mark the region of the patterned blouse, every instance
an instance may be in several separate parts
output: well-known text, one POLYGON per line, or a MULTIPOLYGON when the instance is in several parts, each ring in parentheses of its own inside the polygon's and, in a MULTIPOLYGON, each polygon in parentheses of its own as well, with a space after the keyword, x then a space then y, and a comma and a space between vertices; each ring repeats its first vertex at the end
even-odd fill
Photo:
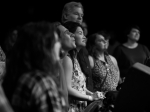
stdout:
POLYGON ((115 91, 119 81, 119 74, 116 72, 118 72, 118 68, 116 68, 116 67, 109 56, 107 55, 105 55, 106 62, 104 62, 100 60, 96 59, 98 60, 95 60, 94 67, 92 70, 93 78, 93 85, 95 90, 106 92, 107 91, 115 91))
POLYGON ((66 112, 67 110, 66 103, 63 95, 62 92, 57 86, 55 82, 51 76, 51 74, 47 74, 38 70, 36 70, 36 71, 28 73, 23 74, 19 80, 16 88, 12 98, 12 102, 11 102, 15 112, 66 112))
MULTIPOLYGON (((72 82, 72 88, 73 88, 79 91, 80 93, 85 94, 86 94, 86 78, 82 71, 81 70, 80 66, 77 59, 75 57, 73 60, 73 69, 72 80, 71 84, 72 82)), ((69 112, 75 112, 73 111, 78 112, 80 112, 83 108, 84 110, 84 108, 87 104, 86 105, 86 101, 79 101, 73 98, 69 98, 69 106, 70 104, 69 108, 69 112)))

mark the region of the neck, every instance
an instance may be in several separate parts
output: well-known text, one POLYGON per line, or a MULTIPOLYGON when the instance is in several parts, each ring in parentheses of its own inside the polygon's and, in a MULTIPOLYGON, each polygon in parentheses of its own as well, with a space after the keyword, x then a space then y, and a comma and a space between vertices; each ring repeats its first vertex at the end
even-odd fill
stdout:
POLYGON ((137 42, 132 40, 128 39, 127 43, 130 45, 138 44, 137 43, 137 42))
POLYGON ((61 59, 62 59, 67 55, 69 50, 63 50, 65 49, 61 50, 61 59))
POLYGON ((105 52, 97 52, 97 58, 105 62, 104 53, 105 52))
POLYGON ((138 43, 136 41, 128 40, 124 45, 129 48, 133 48, 137 47, 138 43))
POLYGON ((80 47, 76 47, 77 52, 79 52, 81 48, 80 47))

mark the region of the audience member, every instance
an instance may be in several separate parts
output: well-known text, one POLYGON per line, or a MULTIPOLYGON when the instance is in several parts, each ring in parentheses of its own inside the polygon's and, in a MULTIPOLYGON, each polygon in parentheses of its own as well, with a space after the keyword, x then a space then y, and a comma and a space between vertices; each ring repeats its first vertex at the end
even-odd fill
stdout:
POLYGON ((88 34, 88 27, 86 22, 84 21, 83 20, 82 24, 84 35, 87 36, 88 34))
POLYGON ((127 41, 126 42, 122 44, 117 47, 114 53, 114 55, 118 62, 118 64, 120 71, 121 78, 124 79, 125 76, 126 78, 127 73, 131 66, 137 62, 144 64, 145 61, 147 57, 147 55, 150 55, 150 53, 147 47, 146 46, 139 43, 138 42, 140 38, 140 30, 138 26, 134 25, 130 27, 127 30, 127 35, 126 33, 127 39, 127 41))
POLYGON ((109 39, 108 40, 108 45, 109 43, 107 50, 109 54, 113 56, 114 54, 114 52, 118 45, 119 47, 120 43, 117 39, 115 34, 113 33, 115 32, 110 32, 112 31, 108 32, 109 39))
POLYGON ((56 33, 55 26, 54 24, 46 22, 38 22, 36 23, 29 23, 23 26, 18 32, 18 37, 15 44, 13 48, 13 53, 10 58, 7 64, 6 65, 6 75, 4 78, 4 82, 2 83, 4 90, 5 93, 13 108, 15 112, 50 112, 65 112, 67 111, 66 104, 64 97, 61 90, 60 89, 60 83, 57 79, 58 75, 62 75, 58 73, 60 67, 59 60, 60 59, 59 54, 60 49, 61 45, 60 43, 58 34, 56 33))
MULTIPOLYGON (((62 23, 65 23, 67 21, 71 21, 76 22, 80 24, 83 24, 83 17, 84 13, 82 4, 79 2, 70 2, 66 3, 66 4, 63 9, 62 16, 62 23)), ((93 89, 92 76, 89 62, 88 57, 88 52, 84 46, 83 48, 81 48, 77 56, 77 58, 82 70, 86 77, 86 85, 88 90, 93 91, 93 89)))
MULTIPOLYGON (((87 49, 89 53, 89 59, 92 72, 93 83, 93 87, 94 91, 98 91, 103 92, 110 96, 112 100, 111 103, 113 104, 115 100, 113 102, 113 98, 115 98, 117 94, 117 87, 119 82, 120 76, 120 74, 116 59, 112 56, 110 55, 106 52, 108 45, 108 43, 106 39, 107 35, 104 31, 100 31, 102 32, 95 33, 88 37, 87 44, 87 49)), ((106 97, 107 99, 107 96, 106 97)))
POLYGON ((84 16, 83 11, 83 7, 81 3, 79 2, 70 2, 66 3, 63 9, 62 14, 62 23, 65 23, 67 21, 71 21, 76 22, 80 24, 82 24, 83 18, 83 14, 84 16))
MULTIPOLYGON (((60 54, 60 59, 61 57, 60 63, 62 64, 65 59, 65 58, 70 50, 74 49, 76 47, 75 43, 74 34, 70 32, 69 31, 69 30, 64 27, 64 26, 59 23, 58 25, 57 23, 57 28, 59 36, 61 37, 60 39, 62 47, 60 54)), ((64 94, 67 105, 68 107, 68 91, 66 82, 66 78, 63 70, 63 66, 62 69, 61 74, 62 74, 60 78, 59 76, 60 80, 59 78, 62 87, 61 87, 64 92, 64 94)))
POLYGON ((77 55, 81 48, 86 46, 86 37, 84 35, 82 26, 78 23, 69 21, 67 22, 65 22, 64 25, 69 31, 75 34, 75 39, 76 49, 69 51, 69 53, 67 57, 65 57, 63 64, 64 69, 66 77, 66 79, 68 87, 68 91, 70 96, 69 99, 69 106, 70 104, 69 111, 73 112, 71 110, 77 111, 78 110, 79 112, 83 111, 86 106, 87 101, 91 101, 101 99, 103 99, 103 94, 101 92, 97 92, 93 93, 86 88, 86 78, 80 67, 80 63, 79 65, 77 58, 77 55))

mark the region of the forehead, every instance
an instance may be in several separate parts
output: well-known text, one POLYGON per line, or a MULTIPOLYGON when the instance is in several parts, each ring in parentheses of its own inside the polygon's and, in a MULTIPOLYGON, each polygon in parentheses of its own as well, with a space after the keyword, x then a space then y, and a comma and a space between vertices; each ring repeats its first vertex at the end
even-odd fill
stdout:
POLYGON ((82 28, 79 26, 78 26, 76 30, 76 31, 80 31, 83 32, 82 28))
POLYGON ((97 33, 96 40, 101 40, 106 38, 102 35, 98 34, 97 33))
POLYGON ((139 30, 135 28, 132 28, 131 31, 134 32, 139 32, 139 30))
POLYGON ((63 26, 64 25, 59 25, 58 28, 61 32, 64 32, 68 29, 63 26))
POLYGON ((131 31, 137 31, 138 33, 139 30, 135 28, 132 28, 131 31))
POLYGON ((75 8, 74 6, 71 10, 72 13, 77 12, 83 14, 83 9, 80 7, 75 6, 75 8))

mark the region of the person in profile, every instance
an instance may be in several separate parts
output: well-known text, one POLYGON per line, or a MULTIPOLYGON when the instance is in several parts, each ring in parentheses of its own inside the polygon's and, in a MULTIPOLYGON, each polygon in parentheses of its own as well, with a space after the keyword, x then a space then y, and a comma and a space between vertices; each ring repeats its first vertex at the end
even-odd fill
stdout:
POLYGON ((15 43, 13 49, 12 47, 13 52, 9 58, 9 60, 7 64, 6 65, 6 75, 2 84, 5 94, 13 108, 15 112, 59 112, 66 112, 67 110, 65 99, 62 92, 60 88, 60 83, 58 80, 58 75, 62 75, 59 72, 60 68, 60 64, 59 63, 60 57, 59 55, 61 47, 61 43, 60 43, 58 34, 56 30, 55 24, 43 21, 44 22, 33 22, 25 24, 18 32, 18 37, 15 43))
MULTIPOLYGON (((83 5, 79 2, 69 2, 65 4, 62 12, 62 23, 64 23, 68 21, 71 21, 76 22, 82 25, 83 29, 84 32, 84 24, 83 20, 84 14, 84 10, 83 5)), ((88 52, 86 48, 87 47, 83 47, 79 52, 77 56, 77 59, 81 67, 82 71, 85 75, 86 77, 86 81, 87 89, 91 91, 93 91, 92 75, 88 58, 88 52)), ((86 33, 85 31, 84 34, 86 33)))

